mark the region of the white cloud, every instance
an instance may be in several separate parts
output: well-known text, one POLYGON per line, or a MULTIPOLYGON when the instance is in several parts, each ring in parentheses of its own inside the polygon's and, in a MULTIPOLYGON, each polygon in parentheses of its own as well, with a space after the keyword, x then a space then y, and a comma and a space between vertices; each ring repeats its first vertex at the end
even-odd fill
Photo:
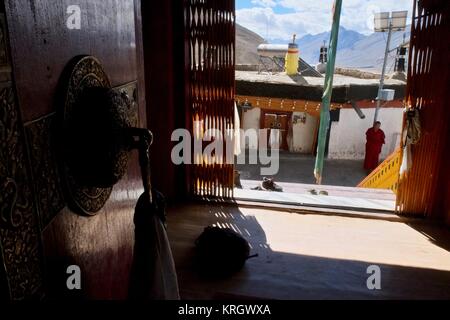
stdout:
MULTIPOLYGON (((305 34, 315 34, 327 31, 331 28, 331 13, 334 0, 251 0, 256 7, 236 10, 237 22, 264 37, 270 39, 279 39, 290 40, 294 32, 300 37, 305 34), (288 13, 279 13, 280 11, 288 13)), ((384 11, 409 10, 409 22, 413 0, 344 0, 341 15, 341 26, 361 33, 368 34, 372 32, 373 28, 373 13, 384 11)))
POLYGON ((331 10, 333 2, 333 0, 280 0, 276 2, 282 7, 292 9, 296 11, 306 11, 310 10, 319 11, 325 11, 323 10, 329 11, 331 10))
POLYGON ((318 13, 313 16, 300 13, 275 14, 272 8, 259 8, 243 9, 236 11, 237 18, 237 22, 247 28, 257 33, 261 36, 267 39, 283 39, 287 40, 292 38, 292 34, 296 33, 298 37, 300 37, 307 33, 319 33, 325 30, 320 20, 325 19, 330 20, 328 14, 324 13, 318 13))
POLYGON ((266 7, 273 7, 277 5, 277 3, 275 1, 271 0, 252 0, 251 3, 257 6, 266 7))

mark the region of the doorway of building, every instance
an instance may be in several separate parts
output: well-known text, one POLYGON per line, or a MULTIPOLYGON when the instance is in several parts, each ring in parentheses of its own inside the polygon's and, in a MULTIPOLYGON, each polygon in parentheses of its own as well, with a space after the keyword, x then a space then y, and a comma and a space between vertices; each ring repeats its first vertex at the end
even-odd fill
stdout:
POLYGON ((287 151, 289 150, 287 139, 288 131, 289 129, 288 124, 293 114, 273 112, 263 112, 261 128, 268 130, 267 135, 267 146, 271 149, 275 148, 280 150, 287 151))

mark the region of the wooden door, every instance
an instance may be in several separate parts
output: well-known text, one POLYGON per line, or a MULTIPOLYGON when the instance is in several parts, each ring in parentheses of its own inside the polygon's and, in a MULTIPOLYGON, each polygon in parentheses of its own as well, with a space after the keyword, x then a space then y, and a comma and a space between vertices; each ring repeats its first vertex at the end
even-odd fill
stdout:
MULTIPOLYGON (((196 139, 201 139, 207 130, 219 130, 223 136, 217 139, 223 139, 226 131, 234 128, 235 83, 235 0, 220 1, 214 0, 187 0, 185 14, 187 41, 189 48, 189 104, 188 115, 191 132, 196 139), (197 126, 193 123, 202 124, 197 126), (193 127, 198 127, 195 131, 193 127)), ((205 161, 198 157, 199 162, 190 167, 189 192, 195 196, 211 196, 229 198, 233 197, 234 183, 234 165, 232 159, 227 158, 226 152, 222 152, 222 156, 214 158, 212 162, 205 161)))
POLYGON ((266 141, 267 139, 267 144, 266 144, 268 148, 271 148, 270 140, 271 130, 275 128, 277 123, 277 115, 272 113, 264 113, 263 121, 263 125, 262 129, 267 129, 267 134, 266 141))
POLYGON ((276 127, 277 121, 277 115, 275 114, 269 113, 265 113, 264 116, 264 126, 263 128, 267 129, 271 129, 276 127))
MULTIPOLYGON (((426 1, 414 0, 414 8, 412 12, 411 41, 409 46, 408 75, 405 101, 407 106, 413 110, 419 110, 422 127, 422 134, 419 140, 412 148, 412 165, 408 172, 400 177, 397 195, 397 207, 401 214, 420 217, 425 216, 436 220, 442 219, 450 226, 450 172, 448 163, 450 143, 449 128, 450 116, 449 107, 450 93, 449 89, 450 77, 450 71, 448 65, 448 58, 450 54, 450 49, 448 42, 450 35, 450 26, 449 22, 450 10, 449 2, 445 0, 435 1, 426 1)), ((404 120, 403 125, 405 130, 408 123, 404 120)))
POLYGON ((271 135, 271 130, 275 129, 280 130, 281 140, 279 146, 279 150, 288 150, 287 138, 288 130, 288 122, 290 118, 287 114, 268 113, 264 113, 263 120, 263 124, 262 129, 268 129, 267 134, 267 146, 270 146, 269 140, 271 135))
MULTIPOLYGON (((5 0, 0 2, 1 25, 0 62, 0 116, 0 136, 10 138, 0 140, 0 203, 2 207, 0 223, 0 270, 0 276, 5 275, 7 285, 2 295, 12 299, 49 296, 81 296, 89 298, 116 299, 126 298, 134 237, 133 214, 141 183, 136 154, 132 155, 126 176, 117 184, 103 208, 93 217, 83 217, 71 211, 67 205, 68 196, 64 190, 56 160, 53 129, 57 120, 55 98, 60 91, 59 82, 63 70, 71 59, 79 55, 92 55, 100 61, 113 87, 117 88, 123 86, 128 90, 138 107, 136 113, 141 127, 145 126, 145 106, 140 25, 140 1, 126 0, 76 0, 76 6, 71 6, 72 2, 63 0, 5 0), (67 268, 71 265, 78 265, 81 271, 82 289, 71 291, 66 288, 67 268), (79 12, 79 25, 69 18, 76 18, 79 12)), ((94 197, 86 201, 99 201, 94 197)))

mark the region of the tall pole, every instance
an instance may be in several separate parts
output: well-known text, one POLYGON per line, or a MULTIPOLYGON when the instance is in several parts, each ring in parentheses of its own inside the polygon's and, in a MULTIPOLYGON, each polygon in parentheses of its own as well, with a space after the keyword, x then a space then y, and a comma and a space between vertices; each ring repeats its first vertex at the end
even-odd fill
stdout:
POLYGON ((320 123, 318 135, 318 142, 317 153, 314 172, 317 184, 321 184, 325 149, 327 133, 329 127, 330 115, 330 105, 333 85, 333 81, 335 65, 337 46, 339 32, 340 18, 342 4, 342 0, 335 0, 334 6, 332 30, 331 31, 328 55, 328 59, 325 78, 320 117, 320 123))
POLYGON ((388 36, 385 50, 385 54, 384 58, 382 71, 378 92, 377 103, 374 118, 374 123, 377 121, 378 117, 379 110, 381 107, 381 96, 384 85, 385 71, 386 73, 387 58, 389 53, 389 49, 391 37, 392 29, 392 19, 393 18, 389 17, 389 21, 388 36))

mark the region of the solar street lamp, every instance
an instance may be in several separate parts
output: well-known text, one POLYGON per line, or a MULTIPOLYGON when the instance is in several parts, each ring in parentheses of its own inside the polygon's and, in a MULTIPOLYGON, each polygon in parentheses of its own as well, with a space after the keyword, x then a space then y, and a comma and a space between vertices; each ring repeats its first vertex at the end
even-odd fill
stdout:
POLYGON ((386 12, 376 13, 374 16, 374 32, 388 32, 388 34, 384 58, 382 71, 377 98, 377 104, 374 119, 374 123, 377 121, 379 109, 380 109, 383 95, 384 78, 385 76, 387 60, 392 31, 401 31, 405 30, 408 11, 395 11, 391 12, 386 12))

